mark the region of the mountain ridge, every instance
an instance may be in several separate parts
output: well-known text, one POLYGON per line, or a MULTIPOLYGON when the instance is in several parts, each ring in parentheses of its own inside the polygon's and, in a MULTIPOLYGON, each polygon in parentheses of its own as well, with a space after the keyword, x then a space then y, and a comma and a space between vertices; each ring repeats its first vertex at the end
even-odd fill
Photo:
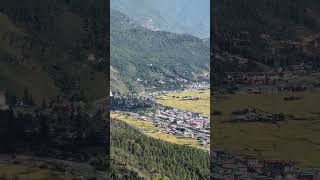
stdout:
POLYGON ((161 2, 154 0, 138 0, 133 2, 129 0, 118 0, 116 1, 111 1, 111 8, 118 10, 123 13, 134 19, 142 25, 152 30, 159 30, 177 33, 182 34, 191 34, 198 37, 203 38, 208 38, 210 33, 210 1, 206 0, 199 1, 195 0, 186 0, 182 1, 176 0, 166 0, 161 2), (142 10, 141 6, 145 7, 142 10))
POLYGON ((153 31, 131 22, 128 17, 118 11, 110 11, 115 13, 111 15, 111 67, 113 70, 111 73, 111 85, 111 89, 115 91, 125 92, 134 91, 140 92, 153 86, 160 88, 163 86, 171 87, 171 88, 179 86, 179 82, 175 82, 176 78, 180 78, 192 81, 198 81, 193 77, 192 72, 200 73, 209 72, 209 44, 198 38, 191 35, 183 34, 179 34, 163 31, 153 31), (116 86, 122 86, 122 89, 118 87, 116 86), (162 83, 164 81, 167 83, 162 83))

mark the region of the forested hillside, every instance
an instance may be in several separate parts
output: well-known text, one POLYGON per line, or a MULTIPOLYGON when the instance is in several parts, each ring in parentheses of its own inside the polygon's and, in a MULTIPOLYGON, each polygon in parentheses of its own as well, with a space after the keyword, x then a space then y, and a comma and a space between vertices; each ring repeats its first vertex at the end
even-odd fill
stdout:
POLYGON ((106 94, 107 84, 107 62, 105 53, 107 44, 106 38, 107 30, 105 0, 0 0, 0 93, 1 103, 0 116, 0 144, 1 162, 0 173, 2 179, 63 179, 62 177, 69 179, 107 179, 107 170, 109 162, 106 158, 106 151, 105 143, 106 139, 105 119, 106 115, 104 98, 106 94), (40 169, 38 164, 42 164, 40 169))
POLYGON ((106 75, 105 60, 105 56, 101 50, 105 46, 106 42, 104 37, 106 28, 103 27, 105 22, 105 17, 99 9, 104 4, 103 1, 89 1, 41 0, 33 0, 29 1, 23 0, 0 0, 0 89, 7 90, 11 93, 21 97, 25 88, 29 89, 37 103, 41 103, 43 99, 47 99, 56 95, 60 95, 70 99, 79 99, 94 100, 104 96, 106 86, 105 79, 106 75), (95 86, 99 84, 99 89, 95 86))
POLYGON ((320 40, 319 32, 320 26, 319 15, 320 2, 315 0, 297 1, 299 0, 263 0, 259 1, 249 0, 243 0, 239 1, 231 0, 226 0, 222 1, 217 1, 216 12, 216 32, 215 36, 216 56, 215 71, 220 73, 229 71, 264 71, 270 68, 287 68, 293 65, 299 65, 304 62, 304 66, 312 66, 313 69, 319 69, 320 65, 320 53, 318 44, 320 40))
POLYGON ((122 179, 126 176, 126 179, 133 179, 139 177, 144 179, 165 178, 181 180, 190 179, 196 180, 199 179, 209 179, 209 155, 206 151, 186 146, 178 145, 151 138, 134 129, 130 126, 120 121, 112 120, 111 123, 112 144, 111 148, 113 161, 112 166, 112 177, 116 179, 122 179))
POLYGON ((201 80, 194 77, 192 73, 200 73, 209 72, 209 44, 198 38, 188 35, 182 35, 161 31, 153 31, 142 27, 125 15, 117 11, 113 10, 111 14, 111 86, 112 90, 124 93, 128 92, 141 91, 147 88, 155 87, 158 88, 169 88, 178 87, 184 80, 191 81, 201 80))

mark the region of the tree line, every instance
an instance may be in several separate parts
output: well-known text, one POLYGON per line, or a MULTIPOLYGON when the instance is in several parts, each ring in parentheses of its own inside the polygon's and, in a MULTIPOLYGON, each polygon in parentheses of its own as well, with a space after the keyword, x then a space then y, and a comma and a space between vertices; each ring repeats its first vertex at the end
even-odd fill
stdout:
MULTIPOLYGON (((141 172, 146 172, 151 178, 162 177, 167 177, 171 179, 183 180, 188 179, 209 179, 210 175, 209 165, 210 161, 209 155, 206 151, 183 145, 178 145, 151 138, 139 132, 123 122, 115 120, 111 120, 111 145, 112 157, 119 162, 119 161, 129 166, 131 166, 141 170, 141 172)), ((113 170, 112 174, 119 171, 113 170)), ((111 167, 114 168, 112 163, 111 167)))

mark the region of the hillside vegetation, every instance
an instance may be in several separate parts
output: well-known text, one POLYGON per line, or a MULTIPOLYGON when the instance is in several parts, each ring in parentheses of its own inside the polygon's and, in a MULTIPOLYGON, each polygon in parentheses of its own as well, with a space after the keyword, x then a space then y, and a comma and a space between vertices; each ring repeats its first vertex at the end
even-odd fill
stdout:
POLYGON ((126 177, 126 179, 131 179, 139 177, 143 179, 155 179, 158 177, 181 180, 186 179, 192 179, 196 180, 201 179, 209 179, 209 155, 206 151, 194 148, 188 146, 178 145, 155 139, 141 133, 124 122, 115 120, 111 120, 112 130, 111 128, 112 138, 111 140, 112 144, 111 153, 113 161, 112 166, 112 177, 115 179, 120 179, 126 177))
POLYGON ((192 74, 192 72, 199 73, 209 72, 209 44, 198 38, 188 35, 182 35, 161 31, 153 31, 142 27, 126 16, 118 11, 113 10, 111 14, 111 86, 112 90, 124 93, 131 91, 141 91, 147 88, 151 88, 154 86, 157 88, 173 88, 182 83, 177 80, 179 78, 194 81, 198 80, 192 74))
POLYGON ((125 14, 136 20, 140 24, 148 29, 159 30, 178 33, 181 34, 190 34, 197 37, 204 38, 208 38, 210 31, 210 0, 200 0, 202 1, 194 0, 165 0, 161 1, 155 0, 137 0, 133 1, 129 0, 111 0, 110 2, 111 8, 120 11, 125 14))
POLYGON ((105 51, 107 44, 106 38, 107 30, 106 26, 105 1, 100 0, 0 0, 0 81, 1 101, 3 93, 9 108, 1 108, 0 115, 0 141, 1 165, 0 169, 1 179, 106 179, 109 162, 106 158, 105 105, 105 100, 107 84, 105 81, 107 76, 106 58, 105 51))
POLYGON ((318 44, 320 40, 319 32, 320 26, 319 15, 320 2, 315 0, 297 1, 299 0, 263 0, 259 1, 249 0, 243 0, 239 1, 231 0, 226 0, 222 1, 217 1, 216 16, 216 28, 215 41, 216 59, 215 63, 216 81, 218 82, 222 79, 225 72, 236 71, 241 71, 245 72, 252 71, 264 71, 270 68, 279 68, 277 67, 287 68, 292 65, 297 65, 303 63, 307 66, 312 66, 312 70, 319 70, 320 64, 320 53, 318 44))
POLYGON ((22 95, 24 89, 28 88, 33 95, 35 100, 39 103, 45 98, 47 99, 57 95, 61 95, 67 98, 75 98, 79 99, 79 96, 85 96, 87 100, 94 100, 104 96, 106 85, 105 81, 106 73, 103 67, 105 58, 101 61, 97 59, 105 56, 101 50, 105 46, 104 29, 105 20, 99 11, 99 7, 104 4, 101 0, 96 2, 53 0, 33 0, 29 1, 7 0, 0 0, 0 15, 0 89, 8 90, 11 94, 16 94, 18 97, 22 95), (94 54, 97 58, 92 61, 88 61, 88 54, 94 54), (98 83, 100 87, 95 87, 98 83))

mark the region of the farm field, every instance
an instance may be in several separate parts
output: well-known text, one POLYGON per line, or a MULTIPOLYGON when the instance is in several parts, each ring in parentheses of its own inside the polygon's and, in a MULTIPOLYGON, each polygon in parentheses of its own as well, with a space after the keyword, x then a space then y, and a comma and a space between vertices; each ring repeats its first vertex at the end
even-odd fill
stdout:
POLYGON ((171 92, 165 95, 167 96, 162 96, 158 98, 158 103, 159 103, 165 106, 168 106, 187 111, 199 113, 209 116, 210 114, 210 90, 207 90, 203 91, 192 91, 172 92, 171 92), (185 96, 189 96, 197 98, 202 98, 199 100, 182 100, 185 96))
POLYGON ((140 129, 142 132, 150 137, 157 139, 163 140, 168 142, 183 145, 188 145, 199 148, 203 148, 202 147, 197 140, 190 138, 181 137, 177 137, 173 135, 168 134, 164 132, 159 131, 157 127, 153 125, 153 123, 149 121, 147 121, 136 119, 127 115, 122 114, 114 112, 112 112, 111 115, 111 119, 121 120, 121 121, 125 122, 131 126, 135 128, 140 129))
POLYGON ((278 160, 291 161, 295 163, 297 167, 304 168, 320 168, 320 91, 309 91, 307 92, 271 94, 243 95, 227 95, 224 97, 219 97, 215 106, 217 111, 221 111, 222 115, 218 115, 214 117, 214 133, 213 137, 215 146, 237 154, 252 155, 262 159, 278 160), (271 113, 283 113, 287 115, 293 115, 302 120, 287 120, 277 123, 245 122, 224 122, 231 119, 231 113, 242 108, 247 108, 252 107, 271 113), (298 100, 285 101, 283 97, 294 96, 302 98, 298 100))

